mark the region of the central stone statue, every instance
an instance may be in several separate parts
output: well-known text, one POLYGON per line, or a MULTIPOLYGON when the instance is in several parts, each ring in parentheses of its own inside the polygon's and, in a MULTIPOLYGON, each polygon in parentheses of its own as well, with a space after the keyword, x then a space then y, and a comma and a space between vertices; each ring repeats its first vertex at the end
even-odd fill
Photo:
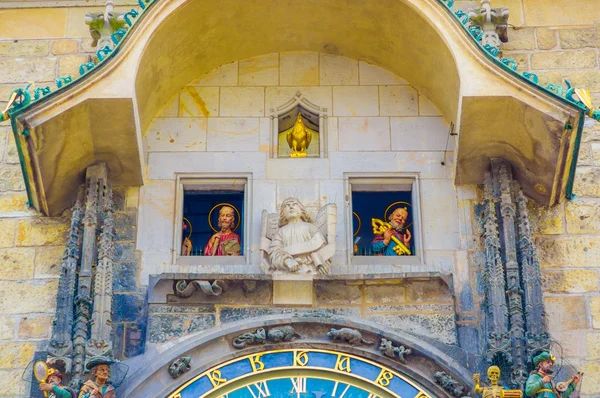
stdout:
POLYGON ((275 214, 267 214, 267 210, 263 210, 263 218, 261 238, 261 248, 263 255, 261 266, 266 273, 330 274, 331 269, 330 262, 335 252, 335 230, 337 213, 335 204, 329 204, 318 210, 314 223, 303 205, 295 198, 287 198, 282 202, 279 215, 275 214))

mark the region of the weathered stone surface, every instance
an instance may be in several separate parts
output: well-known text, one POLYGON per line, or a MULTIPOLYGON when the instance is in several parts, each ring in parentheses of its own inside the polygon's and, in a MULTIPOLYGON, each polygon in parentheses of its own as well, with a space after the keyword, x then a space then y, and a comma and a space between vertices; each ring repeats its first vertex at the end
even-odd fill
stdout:
POLYGON ((406 301, 405 293, 406 289, 402 284, 398 283, 397 284, 381 285, 372 285, 366 287, 366 294, 365 298, 367 303, 373 303, 377 304, 386 303, 397 303, 406 301))
MULTIPOLYGON (((585 88, 593 92, 596 91, 600 91, 600 79, 597 79, 598 70, 573 70, 568 72, 568 79, 573 86, 585 88)), ((538 75, 541 86, 550 83, 560 85, 561 83, 564 87, 563 79, 565 78, 565 71, 544 71, 535 73, 538 75)))
POLYGON ((32 81, 39 82, 50 81, 54 79, 55 73, 56 58, 17 58, 15 59, 8 58, 0 60, 0 68, 3 72, 0 76, 0 83, 13 83, 15 82, 24 83, 32 81))
POLYGON ((307 309, 279 307, 249 307, 243 308, 223 307, 220 312, 220 323, 226 323, 233 322, 245 319, 254 318, 268 315, 285 314, 293 314, 299 316, 307 316, 330 317, 336 315, 353 317, 352 316, 360 317, 360 310, 357 308, 338 308, 307 309))
POLYGON ((595 329, 600 329, 600 297, 596 296, 590 298, 590 311, 592 318, 592 327, 595 329))
POLYGON ((35 249, 31 248, 24 248, 20 249, 14 248, 9 249, 0 249, 0 274, 4 280, 9 280, 32 279, 34 275, 34 265, 35 249))
POLYGON ((256 86, 277 85, 279 81, 279 53, 273 53, 271 54, 262 55, 238 61, 239 63, 239 72, 238 77, 240 86, 256 86))
POLYGON ((0 248, 4 248, 13 247, 14 245, 16 227, 17 223, 16 220, 0 219, 0 248))
POLYGON ((596 47, 597 43, 597 34, 595 29, 577 29, 573 30, 559 30, 560 45, 562 49, 576 49, 590 47, 596 47))
POLYGON ((361 301, 361 286, 348 286, 345 282, 331 281, 324 282, 317 283, 315 287, 315 295, 318 303, 323 304, 359 304, 361 301))
POLYGON ((15 335, 16 321, 13 316, 0 316, 0 340, 15 340, 15 335))
POLYGON ((114 288, 115 292, 129 292, 138 290, 137 284, 137 280, 138 264, 135 262, 120 262, 114 264, 113 268, 114 282, 114 288))
POLYGON ((43 246, 64 244, 68 229, 70 225, 68 218, 40 218, 20 220, 18 224, 16 242, 16 246, 43 246))
POLYGON ((551 29, 545 28, 536 28, 537 42, 537 47, 542 50, 549 50, 554 48, 557 44, 556 31, 551 29))
POLYGON ((509 51, 503 51, 503 58, 511 59, 517 63, 517 71, 521 72, 523 71, 527 71, 531 69, 530 64, 530 54, 521 52, 509 51))
POLYGON ((148 310, 150 314, 181 314, 194 313, 201 314, 212 313, 216 311, 215 306, 211 304, 206 304, 200 305, 196 304, 190 305, 161 305, 151 304, 148 310))
POLYGON ((589 394, 585 396, 592 397, 596 397, 600 395, 600 363, 596 362, 585 362, 582 367, 578 370, 585 373, 584 378, 581 384, 581 394, 589 394))
POLYGON ((536 53, 532 54, 532 69, 567 69, 592 68, 597 65, 595 51, 574 51, 572 52, 552 52, 536 53))
POLYGON ((542 273, 542 279, 544 291, 551 293, 581 293, 598 291, 598 275, 596 270, 563 270, 559 271, 547 270, 542 273))
POLYGON ((590 146, 590 157, 594 162, 594 164, 600 166, 600 142, 593 142, 589 144, 590 146))
POLYGON ((358 61, 347 57, 330 54, 320 53, 320 85, 358 85, 358 61))
POLYGON ((211 296, 204 294, 198 289, 190 298, 183 298, 173 295, 169 297, 169 302, 173 303, 201 305, 210 304, 227 304, 236 305, 242 303, 246 305, 267 305, 271 304, 273 292, 272 284, 267 282, 257 282, 254 290, 250 292, 246 292, 243 287, 241 282, 237 282, 229 281, 225 287, 223 293, 219 296, 211 296))
POLYGON ((113 297, 113 320, 116 322, 132 322, 141 320, 146 311, 145 295, 140 294, 115 294, 113 297))
POLYGON ((9 57, 32 56, 44 56, 48 54, 49 48, 49 43, 45 41, 39 41, 20 41, 0 42, 0 57, 9 57))
POLYGON ((133 243, 116 243, 115 248, 114 261, 132 261, 136 259, 135 246, 133 243))
POLYGON ((201 331, 215 326, 215 314, 160 314, 153 314, 149 319, 147 336, 149 342, 153 343, 162 342, 188 334, 201 331))
POLYGON ((0 396, 4 397, 7 396, 22 396, 25 392, 25 386, 26 382, 22 381, 22 377, 23 369, 15 369, 11 370, 1 369, 0 372, 0 380, 9 381, 11 382, 6 382, 0 383, 0 396))
POLYGON ((419 335, 426 336, 446 344, 457 344, 455 319, 453 313, 448 314, 409 314, 379 315, 371 317, 368 320, 399 330, 405 331, 419 335))
POLYGON ((509 31, 509 38, 508 42, 502 44, 502 49, 509 50, 533 50, 535 47, 535 37, 533 28, 527 28, 523 29, 514 29, 509 31))
POLYGON ((35 211, 31 209, 27 206, 27 196, 24 192, 22 193, 6 193, 0 195, 0 217, 22 216, 31 215, 35 215, 35 211))
POLYGON ((114 219, 115 236, 115 240, 122 241, 129 241, 134 240, 137 232, 136 226, 137 218, 137 214, 132 212, 119 212, 114 214, 113 221, 114 219))
POLYGON ((442 281, 438 279, 433 280, 419 281, 410 282, 406 284, 406 302, 452 302, 452 293, 446 284, 442 281))
POLYGON ((18 166, 4 166, 0 168, 0 192, 13 191, 20 191, 25 189, 25 187, 20 167, 18 166))
POLYGON ((41 315, 37 316, 26 316, 22 318, 19 325, 18 334, 19 339, 40 339, 49 338, 51 333, 52 328, 53 316, 51 315, 41 315))
POLYGON ((565 206, 566 213, 567 231, 570 234, 593 234, 600 233, 600 203, 594 202, 587 202, 580 200, 568 201, 565 206))
POLYGON ((588 355, 587 359, 594 360, 600 360, 600 333, 596 332, 588 332, 586 337, 588 350, 588 355))
POLYGON ((54 310, 56 305, 56 297, 58 284, 58 280, 43 280, 19 282, 15 281, 0 281, 0 306, 5 314, 20 314, 49 312, 54 310))
POLYGON ((65 250, 64 246, 48 246, 44 247, 36 247, 35 266, 35 278, 50 278, 59 277, 62 267, 63 257, 65 250))
POLYGON ((319 54, 314 52, 289 52, 280 54, 280 68, 279 72, 281 85, 319 85, 319 54))
POLYGON ((575 175, 576 175, 575 180, 573 191, 577 196, 592 197, 600 198, 600 184, 597 182, 600 181, 600 168, 588 167, 577 167, 575 175))
POLYGON ((36 348, 34 343, 24 342, 0 342, 0 368, 24 368, 31 360, 36 348))
POLYGON ((0 36, 4 39, 38 39, 62 37, 65 35, 67 20, 68 8, 51 8, 41 8, 25 9, 21 8, 11 9, 3 9, 1 15, 3 22, 0 26, 0 36), (40 23, 40 21, 52 21, 52 23, 40 23))
POLYGON ((76 40, 58 40, 53 42, 52 47, 52 54, 57 55, 74 54, 78 52, 79 44, 76 40))
POLYGON ((556 296, 552 297, 547 297, 544 299, 549 329, 552 334, 555 331, 560 332, 564 331, 584 329, 589 327, 588 316, 587 301, 585 297, 581 296, 556 296))
POLYGON ((544 238, 540 237, 536 239, 538 257, 542 268, 579 267, 596 267, 600 262, 600 237, 596 236, 574 236, 572 237, 562 237, 554 239, 544 238))
POLYGON ((11 164, 19 164, 19 156, 17 148, 15 143, 15 139, 13 133, 9 131, 8 138, 8 143, 6 155, 6 163, 11 164))
POLYGON ((71 76, 74 78, 80 76, 79 70, 79 66, 84 63, 88 63, 89 57, 87 56, 64 56, 59 58, 58 65, 58 76, 71 76))
POLYGON ((565 232, 563 204, 560 204, 549 208, 541 206, 532 200, 528 201, 528 207, 530 218, 534 233, 548 235, 557 234, 561 234, 565 232))

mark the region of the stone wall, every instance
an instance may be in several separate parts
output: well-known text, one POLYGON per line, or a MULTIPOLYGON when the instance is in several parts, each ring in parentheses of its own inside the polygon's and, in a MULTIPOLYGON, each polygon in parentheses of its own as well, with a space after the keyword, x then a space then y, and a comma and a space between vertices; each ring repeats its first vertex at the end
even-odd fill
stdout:
MULTIPOLYGON (((563 360, 586 372, 581 391, 583 396, 592 397, 600 395, 600 295, 598 291, 598 268, 600 264, 600 224, 598 199, 600 195, 600 124, 590 122, 584 131, 574 189, 576 199, 550 209, 531 207, 537 230, 538 251, 543 269, 546 303, 551 334, 561 344, 563 360)), ((19 381, 23 369, 50 334, 58 275, 69 217, 42 218, 28 209, 14 141, 7 125, 3 123, 0 128, 0 302, 0 379, 12 381, 0 384, 0 397, 25 396, 24 383, 19 381)), ((600 4, 592 0, 559 0, 543 2, 535 0, 492 1, 493 6, 508 5, 511 13, 509 22, 517 28, 508 30, 510 41, 504 47, 504 55, 518 60, 521 69, 536 72, 543 83, 558 83, 567 77, 574 85, 590 89, 596 102, 600 102, 600 85, 598 61, 600 4)), ((88 31, 82 20, 86 12, 100 10, 75 1, 56 8, 0 9, 0 108, 13 89, 34 80, 38 87, 51 84, 56 77, 77 73, 78 64, 87 61, 91 51, 88 31)), ((460 299, 458 325, 468 327, 478 324, 478 315, 470 297, 477 299, 477 284, 465 260, 455 262, 458 295, 460 299)), ((471 265, 476 263, 477 242, 471 238, 471 225, 460 216, 461 247, 468 249, 471 265)), ((117 270, 123 289, 130 291, 139 284, 139 275, 127 265, 117 270)), ((470 214, 477 199, 473 189, 465 192, 458 190, 458 213, 470 214)), ((133 201, 123 217, 133 217, 137 197, 134 190, 127 197, 133 201)), ((457 1, 456 7, 465 9, 477 4, 472 1, 457 1)), ((179 116, 180 107, 175 115, 172 108, 163 110, 163 115, 179 116)), ((135 244, 133 238, 125 244, 131 254, 135 244)), ((122 264, 134 261, 127 253, 122 264)), ((27 3, 36 8, 40 3, 27 3)))

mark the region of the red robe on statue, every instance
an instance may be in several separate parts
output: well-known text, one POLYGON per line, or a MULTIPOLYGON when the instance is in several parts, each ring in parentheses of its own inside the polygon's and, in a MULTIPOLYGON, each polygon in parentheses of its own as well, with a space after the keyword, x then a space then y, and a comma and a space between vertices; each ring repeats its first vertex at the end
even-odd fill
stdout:
MULTIPOLYGON (((217 249, 214 255, 218 256, 239 255, 239 248, 241 245, 241 240, 239 235, 234 232, 231 232, 227 234, 221 234, 217 249), (231 247, 232 242, 226 244, 224 243, 232 240, 237 240, 238 253, 225 252, 224 247, 231 247)), ((210 256, 212 252, 213 248, 211 244, 212 236, 204 249, 204 256, 210 256)))

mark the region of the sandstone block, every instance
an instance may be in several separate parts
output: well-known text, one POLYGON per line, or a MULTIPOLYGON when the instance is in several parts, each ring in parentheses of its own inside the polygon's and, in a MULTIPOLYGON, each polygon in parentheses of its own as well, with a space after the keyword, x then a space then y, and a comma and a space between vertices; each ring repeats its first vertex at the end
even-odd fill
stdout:
POLYGON ((595 29, 576 29, 572 30, 559 30, 560 45, 562 49, 576 49, 590 47, 596 47, 597 43, 597 34, 595 29))
POLYGON ((573 236, 554 239, 539 237, 535 239, 539 261, 542 268, 583 267, 596 267, 600 262, 600 237, 594 236, 573 236))
POLYGON ((321 282, 316 284, 315 295, 318 303, 323 305, 338 304, 349 305, 356 304, 360 304, 362 295, 360 286, 350 286, 343 282, 333 281, 329 282, 321 282))
POLYGON ((220 116, 235 116, 258 117, 264 115, 264 88, 260 87, 221 87, 220 106, 220 116))
POLYGON ((532 54, 531 63, 532 61, 532 69, 570 69, 593 68, 597 65, 595 51, 572 51, 570 52, 552 52, 536 53, 532 54))
POLYGON ((590 298, 590 310, 592 317, 592 327, 595 329, 600 329, 600 298, 599 296, 595 296, 590 298))
POLYGON ((260 130, 258 118, 208 118, 207 139, 207 150, 219 152, 224 150, 237 151, 259 151, 259 132, 260 130))
POLYGON ((0 247, 2 248, 13 247, 14 245, 16 227, 17 223, 16 220, 0 219, 0 247))
POLYGON ((238 61, 236 61, 231 63, 223 65, 213 70, 191 82, 190 85, 205 86, 236 86, 238 83, 238 61))
POLYGON ((545 85, 548 83, 559 84, 564 84, 563 79, 567 79, 576 87, 582 87, 588 89, 592 92, 600 91, 600 79, 597 78, 598 72, 597 70, 574 70, 567 73, 563 71, 555 71, 539 72, 537 73, 540 80, 540 84, 545 85))
POLYGON ((358 85, 358 62, 357 60, 342 56, 320 53, 320 85, 358 85))
POLYGON ((49 43, 46 41, 20 41, 0 42, 0 57, 9 57, 32 56, 44 56, 48 55, 49 49, 49 43))
POLYGON ((549 270, 545 270, 542 274, 542 279, 544 291, 551 293, 575 293, 594 292, 598 290, 598 275, 596 270, 563 270, 559 271, 549 270))
POLYGON ((74 78, 80 76, 79 67, 82 63, 87 63, 89 59, 89 56, 83 56, 68 55, 59 58, 58 65, 58 76, 71 76, 74 78))
MULTIPOLYGON (((26 8, 4 9, 0 11, 0 18, 3 22, 0 26, 0 37, 7 39, 39 39, 64 37, 67 24, 67 8, 26 8), (52 23, 40 23, 40 21, 52 21, 52 23)), ((80 19, 79 23, 84 19, 80 19)))
POLYGON ((204 151, 206 147, 206 137, 207 119, 202 117, 200 118, 155 118, 151 124, 146 134, 144 141, 147 151, 204 151))
POLYGON ((56 305, 56 297, 58 284, 58 280, 42 280, 21 282, 15 281, 0 281, 0 307, 5 314, 21 314, 49 312, 54 310, 56 305))
POLYGON ((79 43, 74 40, 58 40, 53 42, 52 47, 52 52, 54 55, 77 54, 79 47, 79 43))
POLYGON ((521 72, 530 70, 530 54, 521 52, 505 51, 502 57, 514 60, 517 64, 517 71, 521 72))
MULTIPOLYGON (((333 116, 377 116, 379 113, 379 104, 378 87, 374 86, 357 86, 349 87, 339 86, 333 88, 333 116)), ((340 131, 341 137, 344 132, 340 131)))
POLYGON ((557 44, 557 38, 556 31, 551 29, 545 28, 536 28, 537 43, 537 47, 542 50, 549 50, 555 48, 557 44))
POLYGON ((535 47, 535 36, 533 28, 527 28, 523 29, 509 30, 509 38, 508 42, 503 44, 502 47, 503 50, 533 50, 535 47))
MULTIPOLYGON (((19 164, 19 156, 15 141, 14 135, 13 134, 11 130, 8 135, 8 143, 6 155, 6 163, 13 164, 19 164)), ((8 98, 8 96, 6 97, 2 97, 4 98, 8 98)))
POLYGON ((55 218, 38 218, 19 220, 17 231, 16 246, 36 246, 59 245, 64 243, 68 229, 70 226, 70 221, 66 218, 55 218))
POLYGON ((175 118, 179 116, 179 94, 177 94, 167 102, 155 116, 157 118, 175 118))
POLYGON ((360 85, 408 85, 407 81, 397 76, 393 73, 378 66, 363 61, 359 61, 359 77, 360 85))
POLYGON ((404 314, 400 313, 392 315, 379 315, 368 318, 370 320, 395 329, 431 338, 446 344, 457 344, 455 317, 454 313, 420 314, 404 314))
POLYGON ((561 25, 565 26, 586 25, 592 25, 597 19, 597 17, 600 13, 600 4, 593 0, 588 0, 578 4, 575 8, 571 0, 555 0, 551 2, 523 1, 523 7, 527 24, 531 26, 552 26, 561 25))
POLYGON ((562 204, 554 206, 551 209, 537 204, 532 200, 528 202, 528 208, 530 217, 530 221, 533 229, 533 233, 548 235, 564 233, 565 229, 563 218, 564 209, 562 204))
POLYGON ((433 280, 419 281, 412 281, 406 284, 406 298, 407 302, 426 302, 445 303, 452 302, 452 293, 446 284, 442 281, 438 279, 433 280))
POLYGON ((6 369, 7 368, 24 368, 31 360, 35 351, 36 347, 34 343, 24 342, 0 342, 0 368, 6 369))
POLYGON ((590 156, 596 165, 600 166, 600 142, 594 142, 590 143, 590 156))
POLYGON ((186 86, 180 93, 179 97, 178 116, 181 117, 200 117, 219 116, 219 87, 202 87, 186 86))
POLYGON ((20 191, 25 189, 25 187, 20 167, 15 165, 5 166, 0 165, 0 192, 13 191, 20 191))
POLYGON ((26 316, 22 318, 19 325, 18 334, 19 339, 40 339, 49 338, 51 333, 53 320, 54 316, 50 315, 41 315, 37 316, 26 316))
POLYGON ((390 122, 388 117, 339 117, 339 124, 340 134, 344 137, 339 143, 339 151, 345 151, 380 150, 386 151, 390 151, 390 122))
POLYGON ((23 369, 18 369, 8 370, 2 369, 0 372, 0 380, 9 381, 11 382, 6 382, 0 383, 0 396, 23 396, 26 390, 26 386, 27 382, 22 380, 23 369))
POLYGON ((3 72, 0 76, 0 83, 24 83, 32 81, 39 82, 52 81, 55 77, 56 58, 49 57, 47 58, 8 58, 0 60, 0 68, 3 72))
POLYGON ((406 288, 400 281, 393 284, 372 285, 366 286, 366 303, 376 304, 389 303, 401 303, 406 301, 406 288))
POLYGON ((422 116, 439 116, 440 114, 437 108, 436 107, 428 98, 421 94, 419 94, 419 115, 422 116))
POLYGON ((379 89, 380 111, 380 116, 407 116, 418 115, 418 92, 409 86, 380 86, 379 89))
POLYGON ((22 249, 13 248, 11 249, 0 249, 0 275, 2 275, 2 279, 9 280, 32 279, 34 272, 34 265, 35 249, 31 248, 20 248, 22 249))
POLYGON ((565 208, 566 212, 567 232, 571 234, 591 234, 600 233, 600 203, 592 202, 586 202, 581 200, 572 201, 566 202, 565 208))
POLYGON ((63 257, 65 250, 64 246, 48 246, 44 247, 39 247, 35 248, 36 252, 35 261, 35 279, 48 278, 52 278, 59 277, 61 272, 63 257))
POLYGON ((583 368, 577 369, 585 373, 584 379, 581 384, 581 394, 588 394, 584 396, 591 397, 595 397, 600 396, 600 363, 596 362, 585 362, 582 367, 583 368))
POLYGON ((0 195, 0 217, 5 217, 28 216, 35 215, 35 211, 31 209, 27 206, 27 195, 24 193, 9 193, 0 195))
POLYGON ((575 181, 573 189, 574 194, 578 196, 600 198, 600 184, 597 182, 600 181, 600 168, 590 167, 577 167, 575 174, 575 181))
POLYGON ((547 297, 544 299, 548 322, 550 333, 584 329, 589 328, 587 301, 586 297, 580 296, 562 296, 560 297, 547 297))
POLYGON ((178 337, 211 328, 215 325, 215 314, 190 314, 184 313, 182 314, 154 314, 149 317, 148 329, 147 333, 148 337, 148 341, 153 343, 162 342, 178 337))
POLYGON ((280 54, 280 84, 288 86, 295 85, 305 86, 308 85, 319 85, 319 54, 316 52, 287 52, 280 54))
POLYGON ((593 360, 600 360, 600 333, 596 332, 588 332, 586 340, 587 340, 588 354, 588 358, 586 359, 593 360))
POLYGON ((125 205, 126 209, 137 209, 138 205, 139 197, 139 187, 127 187, 125 198, 125 205))
POLYGON ((4 315, 0 317, 0 340, 15 340, 15 334, 16 322, 15 317, 11 316, 4 316, 4 315))
POLYGON ((239 86, 268 86, 277 85, 279 81, 279 53, 273 53, 254 57, 239 61, 239 86))

